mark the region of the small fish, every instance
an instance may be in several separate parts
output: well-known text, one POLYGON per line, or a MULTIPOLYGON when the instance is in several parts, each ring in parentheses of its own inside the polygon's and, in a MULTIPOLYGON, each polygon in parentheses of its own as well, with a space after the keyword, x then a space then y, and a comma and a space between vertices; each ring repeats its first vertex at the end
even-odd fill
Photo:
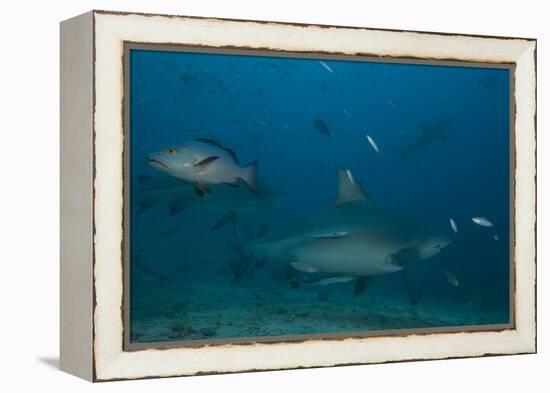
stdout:
POLYGON ((346 276, 340 276, 336 277, 331 277, 319 280, 320 281, 314 282, 312 284, 321 286, 325 286, 333 284, 344 283, 351 281, 355 278, 347 276, 346 276))
POLYGON ((343 110, 344 114, 348 117, 351 117, 350 113, 345 109, 343 110))
POLYGON ((257 120, 255 120, 256 123, 263 126, 267 126, 270 124, 268 123, 263 121, 257 120))
POLYGON ((493 223, 486 218, 484 217, 473 217, 472 220, 475 224, 485 227, 492 227, 493 225, 493 223))
POLYGON ((335 232, 312 234, 307 235, 307 237, 323 239, 332 239, 346 237, 348 236, 348 232, 342 231, 335 231, 335 232))
POLYGON ((293 268, 301 272, 310 273, 314 273, 318 272, 318 269, 314 268, 314 267, 307 264, 298 262, 295 262, 290 264, 293 268))
POLYGON ((324 120, 323 120, 319 118, 314 121, 314 125, 321 133, 326 135, 330 137, 331 133, 327 125, 324 120))
POLYGON ((497 241, 499 240, 499 236, 496 234, 494 234, 493 237, 494 240, 497 241))
POLYGON ((285 130, 290 131, 290 130, 287 124, 285 123, 283 123, 283 128, 284 126, 285 130))
POLYGON ((171 176, 191 182, 195 187, 197 195, 202 196, 210 193, 209 184, 225 184, 237 188, 241 179, 252 192, 256 193, 256 181, 257 163, 255 162, 243 167, 239 164, 235 153, 212 139, 200 138, 178 146, 168 147, 159 152, 153 153, 148 156, 148 165, 152 168, 166 173, 171 176))
POLYGON ((376 152, 377 153, 379 153, 379 148, 375 141, 374 140, 370 135, 366 135, 367 138, 369 143, 371 146, 376 152))
POLYGON ((452 229, 456 234, 458 232, 458 228, 456 223, 453 218, 449 218, 449 222, 452 229))
POLYGON ((387 103, 394 108, 398 107, 393 103, 391 99, 389 99, 388 98, 387 103))
POLYGON ((319 62, 323 68, 324 68, 329 72, 333 74, 334 74, 334 72, 330 66, 323 61, 319 61, 319 62))
POLYGON ((459 286, 459 282, 457 278, 452 274, 448 271, 444 269, 444 273, 448 281, 452 286, 457 287, 459 286))

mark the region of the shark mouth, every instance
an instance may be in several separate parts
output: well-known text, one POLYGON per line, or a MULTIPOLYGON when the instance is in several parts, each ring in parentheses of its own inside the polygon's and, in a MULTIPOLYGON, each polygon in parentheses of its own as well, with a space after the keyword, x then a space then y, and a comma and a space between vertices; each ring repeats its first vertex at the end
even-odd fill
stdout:
POLYGON ((156 159, 151 159, 150 157, 147 162, 149 166, 154 167, 159 167, 168 168, 168 165, 161 161, 156 159))

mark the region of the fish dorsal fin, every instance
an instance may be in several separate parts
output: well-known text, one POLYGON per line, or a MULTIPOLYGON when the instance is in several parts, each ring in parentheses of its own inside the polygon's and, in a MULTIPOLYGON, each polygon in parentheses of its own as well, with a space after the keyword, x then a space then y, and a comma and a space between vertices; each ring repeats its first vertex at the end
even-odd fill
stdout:
POLYGON ((362 189, 359 183, 356 182, 351 172, 347 169, 339 169, 338 189, 338 193, 336 201, 334 205, 336 207, 340 206, 347 203, 354 202, 368 202, 368 197, 362 189))
POLYGON ((230 149, 225 147, 219 143, 211 139, 207 138, 199 138, 195 140, 205 143, 207 143, 213 145, 214 145, 223 149, 229 153, 236 163, 238 163, 238 159, 236 155, 233 150, 230 149))

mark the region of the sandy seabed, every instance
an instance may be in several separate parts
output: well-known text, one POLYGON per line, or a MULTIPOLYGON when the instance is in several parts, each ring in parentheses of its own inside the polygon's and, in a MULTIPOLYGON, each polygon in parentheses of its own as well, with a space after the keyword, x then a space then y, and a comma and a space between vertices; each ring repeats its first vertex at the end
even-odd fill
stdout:
POLYGON ((370 285, 362 295, 353 298, 353 283, 335 284, 327 286, 306 285, 293 289, 283 279, 274 279, 264 272, 247 278, 239 283, 234 282, 229 273, 220 273, 206 278, 202 277, 176 276, 162 282, 140 285, 139 293, 133 293, 131 313, 131 343, 137 343, 226 338, 278 336, 312 334, 368 332, 386 330, 483 325, 504 322, 506 317, 493 310, 482 307, 473 300, 468 300, 461 297, 424 297, 416 306, 412 305, 403 289, 389 290, 383 285, 370 285))

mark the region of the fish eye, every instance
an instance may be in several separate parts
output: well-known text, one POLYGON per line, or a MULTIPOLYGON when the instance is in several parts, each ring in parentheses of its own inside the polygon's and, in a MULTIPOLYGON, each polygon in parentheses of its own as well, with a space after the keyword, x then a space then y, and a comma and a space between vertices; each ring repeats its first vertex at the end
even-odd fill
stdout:
POLYGON ((172 148, 167 148, 166 151, 168 154, 175 154, 177 150, 176 149, 171 147, 172 148))

